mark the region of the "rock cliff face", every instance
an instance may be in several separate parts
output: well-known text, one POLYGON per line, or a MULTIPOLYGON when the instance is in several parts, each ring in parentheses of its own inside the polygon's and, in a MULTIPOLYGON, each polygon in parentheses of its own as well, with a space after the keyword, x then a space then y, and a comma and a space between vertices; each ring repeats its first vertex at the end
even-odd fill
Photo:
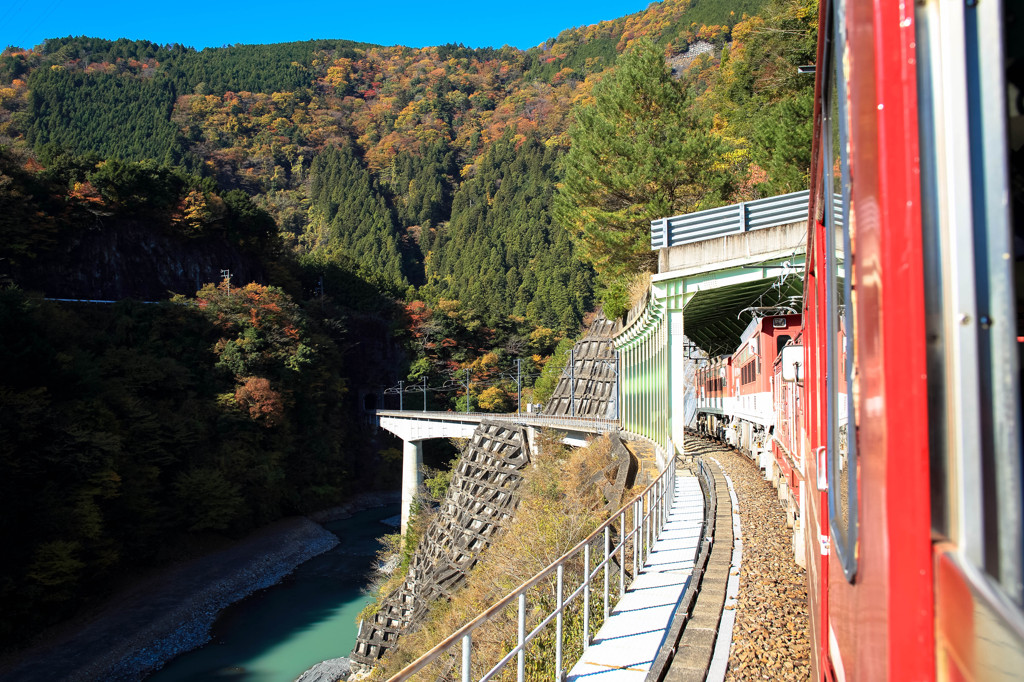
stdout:
POLYGON ((419 623, 432 601, 449 596, 464 583, 466 575, 497 534, 510 520, 518 503, 518 489, 522 479, 521 471, 530 461, 525 429, 515 425, 485 421, 480 424, 459 460, 447 494, 437 517, 430 526, 416 550, 409 573, 403 585, 385 599, 379 611, 370 619, 361 624, 356 645, 351 654, 352 664, 370 667, 390 649, 394 647, 399 637, 419 623))
POLYGON ((15 271, 12 278, 23 289, 42 292, 46 297, 115 300, 127 298, 150 301, 167 299, 171 293, 192 294, 205 283, 221 281, 221 270, 230 270, 235 285, 257 282, 264 283, 265 275, 256 258, 245 254, 222 238, 208 236, 191 239, 171 234, 157 226, 135 221, 106 218, 90 229, 83 229, 60 237, 57 245, 36 261, 15 271))

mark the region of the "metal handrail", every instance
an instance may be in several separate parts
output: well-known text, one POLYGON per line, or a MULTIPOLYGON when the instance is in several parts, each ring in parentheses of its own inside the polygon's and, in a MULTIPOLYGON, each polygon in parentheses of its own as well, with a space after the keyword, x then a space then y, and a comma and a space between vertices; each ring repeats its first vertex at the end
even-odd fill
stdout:
POLYGON ((583 651, 590 646, 590 617, 591 583, 604 568, 603 593, 603 618, 608 618, 611 607, 609 602, 611 563, 617 551, 619 555, 619 596, 625 592, 626 547, 629 540, 633 538, 632 567, 634 580, 647 558, 669 515, 675 484, 675 467, 673 459, 659 477, 636 497, 613 514, 587 537, 555 561, 390 678, 389 682, 399 682, 410 678, 461 641, 462 645, 461 682, 471 682, 473 632, 499 614, 514 601, 518 600, 517 645, 480 678, 479 682, 490 680, 513 659, 517 658, 517 682, 525 682, 525 647, 554 620, 556 624, 555 682, 564 680, 563 661, 563 614, 567 605, 582 594, 583 601, 583 651), (552 573, 556 574, 556 606, 530 632, 526 633, 526 593, 552 573), (564 597, 564 565, 582 552, 584 556, 584 581, 570 594, 564 597), (603 533, 604 557, 591 571, 591 543, 603 533), (619 540, 613 547, 611 541, 611 527, 619 521, 619 540), (630 532, 625 533, 627 512, 631 512, 630 532))

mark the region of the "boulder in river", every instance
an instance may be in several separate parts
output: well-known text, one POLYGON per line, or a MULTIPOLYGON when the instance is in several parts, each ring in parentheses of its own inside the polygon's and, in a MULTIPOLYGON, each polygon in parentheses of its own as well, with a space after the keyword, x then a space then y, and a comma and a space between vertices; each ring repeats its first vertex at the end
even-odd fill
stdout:
POLYGON ((314 666, 302 674, 295 682, 336 682, 346 679, 350 672, 350 659, 345 657, 341 657, 324 661, 314 666))

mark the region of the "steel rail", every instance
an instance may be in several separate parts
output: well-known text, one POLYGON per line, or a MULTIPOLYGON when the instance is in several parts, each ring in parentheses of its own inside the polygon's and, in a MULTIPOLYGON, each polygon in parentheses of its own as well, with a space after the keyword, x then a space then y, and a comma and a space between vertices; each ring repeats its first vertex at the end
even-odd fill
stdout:
POLYGON ((390 678, 389 682, 408 680, 461 641, 461 681, 468 682, 472 679, 472 633, 510 606, 514 601, 518 601, 517 644, 478 680, 485 682, 491 679, 515 658, 517 662, 517 682, 525 682, 525 647, 554 620, 556 624, 556 662, 555 682, 564 680, 563 659, 563 615, 566 606, 583 593, 583 650, 590 646, 590 620, 591 582, 604 569, 604 579, 602 587, 604 618, 610 613, 610 572, 612 558, 619 552, 619 593, 620 599, 625 587, 626 549, 629 540, 633 538, 633 578, 645 561, 668 516, 674 492, 675 462, 673 458, 663 472, 637 496, 618 510, 574 547, 390 678), (527 592, 552 574, 556 574, 556 606, 527 634, 525 627, 527 592), (579 586, 564 598, 564 565, 582 552, 584 556, 584 578, 579 586), (591 544, 603 535, 605 556, 591 571, 591 544), (611 526, 619 522, 619 542, 611 546, 611 526), (631 529, 625 533, 627 513, 632 515, 631 529))

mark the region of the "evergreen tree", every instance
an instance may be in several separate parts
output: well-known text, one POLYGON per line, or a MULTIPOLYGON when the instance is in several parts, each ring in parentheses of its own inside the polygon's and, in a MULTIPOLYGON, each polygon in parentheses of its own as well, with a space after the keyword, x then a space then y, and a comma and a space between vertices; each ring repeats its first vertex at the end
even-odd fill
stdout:
POLYGON ((454 152, 442 141, 431 145, 421 154, 403 151, 396 155, 390 166, 381 172, 382 184, 386 185, 393 195, 399 223, 404 227, 429 223, 435 224, 448 218, 451 211, 453 179, 458 173, 454 152))
MULTIPOLYGON (((648 41, 643 41, 619 59, 617 68, 596 87, 594 101, 577 109, 570 131, 571 149, 564 159, 562 181, 556 201, 556 216, 575 232, 583 253, 604 279, 605 288, 621 287, 624 278, 637 270, 650 269, 654 262, 649 246, 649 224, 652 219, 708 208, 727 202, 730 189, 730 176, 719 160, 727 149, 721 139, 712 131, 710 118, 695 111, 685 91, 673 77, 659 49, 648 41)), ((620 311, 605 311, 612 316, 620 311)))
POLYGON ((493 326, 512 315, 527 318, 533 323, 564 330, 577 328, 591 303, 592 271, 579 260, 567 231, 553 220, 551 210, 557 152, 531 136, 519 145, 510 130, 490 147, 473 175, 454 196, 451 223, 439 231, 433 248, 435 255, 428 263, 427 296, 459 300, 493 326))
POLYGON ((348 257, 358 264, 359 273, 379 287, 395 295, 403 294, 410 283, 403 271, 403 260, 399 245, 400 239, 393 215, 370 172, 349 147, 330 147, 314 159, 311 190, 310 229, 304 238, 311 251, 324 250, 329 254, 348 257))

